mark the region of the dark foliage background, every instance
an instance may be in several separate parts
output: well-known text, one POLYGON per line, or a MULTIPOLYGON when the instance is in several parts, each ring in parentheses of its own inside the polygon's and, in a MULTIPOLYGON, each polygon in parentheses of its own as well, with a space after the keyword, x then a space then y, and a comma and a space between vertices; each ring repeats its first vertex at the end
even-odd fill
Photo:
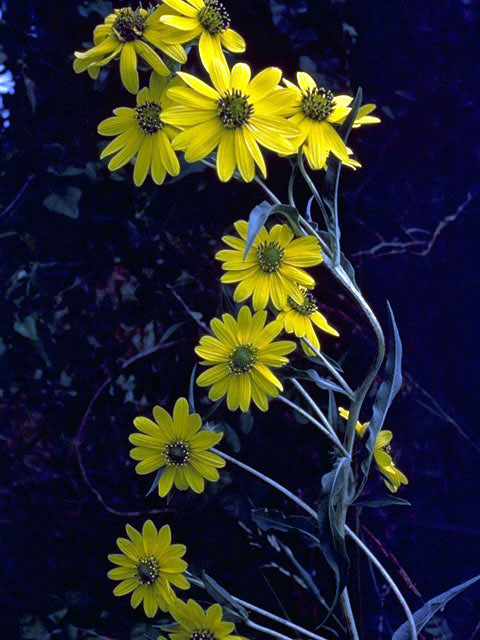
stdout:
MULTIPOLYGON (((159 403, 171 407, 177 395, 186 394, 200 328, 194 319, 207 320, 225 307, 218 287, 219 266, 212 260, 222 232, 264 198, 253 185, 218 183, 212 173, 201 171, 161 188, 134 189, 128 170, 111 175, 98 159, 97 123, 132 98, 121 88, 115 64, 95 83, 72 72, 72 51, 88 41, 109 1, 61 2, 0 2, 0 63, 14 74, 15 95, 3 95, 1 139, 0 230, 2 305, 0 332, 1 473, 2 634, 2 638, 141 638, 147 629, 142 612, 131 612, 127 599, 113 599, 106 557, 127 520, 139 527, 151 509, 156 523, 171 522, 175 538, 186 543, 192 568, 207 570, 234 593, 280 613, 283 605, 292 619, 313 628, 323 613, 298 581, 288 560, 251 524, 250 507, 275 506, 292 514, 292 507, 233 468, 201 497, 176 495, 166 511, 154 494, 144 499, 150 480, 137 477, 127 451, 132 418, 159 403), (184 300, 195 314, 192 319, 174 294, 184 300)), ((246 58, 256 69, 277 64, 291 77, 301 67, 336 90, 353 92, 361 84, 368 99, 379 104, 383 124, 354 132, 351 141, 364 168, 343 176, 342 221, 344 247, 356 267, 360 285, 383 321, 387 297, 395 310, 405 350, 405 383, 387 422, 395 434, 395 457, 411 482, 401 493, 414 506, 364 510, 362 535, 378 554, 369 530, 392 555, 384 561, 417 609, 424 600, 480 572, 477 475, 479 462, 477 314, 478 276, 478 53, 473 0, 441 0, 392 2, 316 0, 239 0, 230 3, 233 23, 249 42, 246 58)), ((217 416, 231 425, 225 446, 313 501, 329 459, 324 440, 275 402, 267 415, 237 416, 220 409, 217 416)), ((373 340, 363 318, 321 269, 316 270, 323 310, 342 333, 341 340, 324 339, 325 352, 343 360, 348 376, 358 382, 372 355, 373 340)), ((402 620, 399 608, 376 574, 352 551, 362 577, 351 585, 355 609, 363 611, 364 638, 387 639, 402 620)), ((480 637, 480 589, 474 587, 454 601, 423 637, 473 640, 480 637)), ((316 553, 309 549, 300 555, 327 599, 333 594, 330 573, 316 553)), ((269 159, 271 188, 284 195, 286 168, 269 159)), ((372 494, 386 491, 375 476, 367 488, 372 494)), ((200 391, 196 401, 204 412, 207 405, 200 391)))

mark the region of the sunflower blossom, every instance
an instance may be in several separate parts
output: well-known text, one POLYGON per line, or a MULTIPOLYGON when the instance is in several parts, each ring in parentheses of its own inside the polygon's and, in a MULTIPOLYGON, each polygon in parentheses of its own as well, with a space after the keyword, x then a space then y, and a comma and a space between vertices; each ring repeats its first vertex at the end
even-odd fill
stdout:
MULTIPOLYGON (((408 484, 408 479, 396 466, 390 454, 391 448, 390 443, 393 437, 392 431, 387 430, 381 430, 377 437, 374 448, 373 457, 380 472, 384 477, 384 483, 391 492, 396 493, 401 484, 408 484)), ((356 431, 361 438, 369 427, 369 422, 363 423, 357 422, 356 427, 356 431)), ((340 407, 339 412, 344 419, 348 420, 349 415, 349 411, 340 407)))
POLYGON ((188 86, 169 89, 168 95, 177 105, 165 110, 163 117, 164 121, 183 130, 173 141, 174 149, 185 151, 185 161, 192 163, 201 160, 217 149, 216 162, 217 172, 221 181, 229 181, 237 167, 244 181, 252 181, 255 174, 255 163, 266 177, 266 165, 258 144, 278 153, 289 154, 296 152, 297 147, 292 140, 298 136, 298 129, 279 113, 292 99, 288 91, 278 86, 283 72, 278 68, 270 67, 257 74, 251 81, 251 68, 242 62, 234 65, 231 72, 226 64, 217 59, 210 64, 209 72, 214 88, 189 73, 177 72, 188 86))
POLYGON ((222 47, 233 53, 243 53, 247 47, 245 41, 237 32, 230 28, 230 17, 224 5, 218 0, 164 0, 165 4, 177 11, 181 15, 165 15, 161 17, 161 22, 175 29, 177 33, 176 39, 169 39, 169 42, 175 42, 182 43, 189 42, 199 37, 198 45, 200 57, 204 67, 208 71, 214 59, 219 59, 226 63, 222 47))
POLYGON ((179 63, 186 62, 186 53, 181 45, 167 43, 165 39, 172 35, 172 29, 161 23, 159 18, 166 12, 162 6, 149 13, 141 8, 134 10, 130 7, 119 9, 115 9, 113 13, 106 17, 103 24, 96 27, 94 31, 94 47, 84 52, 75 51, 74 71, 78 73, 88 70, 92 77, 98 76, 99 68, 105 65, 115 58, 120 57, 120 72, 123 85, 130 92, 136 94, 139 89, 139 78, 137 68, 137 55, 141 57, 151 68, 161 75, 169 76, 170 70, 155 49, 159 49, 173 60, 179 63))
POLYGON ((107 136, 117 136, 105 148, 102 152, 100 158, 114 154, 107 167, 112 171, 118 170, 136 156, 134 172, 134 182, 136 186, 142 185, 149 172, 156 184, 162 184, 167 173, 172 176, 178 175, 180 170, 179 161, 171 145, 171 140, 178 131, 163 121, 162 116, 163 110, 169 103, 166 93, 166 89, 179 82, 175 79, 170 82, 153 71, 150 78, 150 88, 144 88, 138 93, 136 99, 138 105, 134 108, 121 107, 114 110, 115 115, 101 122, 98 127, 98 133, 107 136))
POLYGON ((244 412, 248 410, 252 400, 261 411, 267 411, 269 397, 276 397, 283 388, 282 384, 269 368, 281 367, 289 362, 285 356, 296 349, 295 342, 283 341, 272 342, 282 330, 282 324, 276 320, 265 325, 267 315, 266 311, 259 311, 252 316, 249 308, 242 305, 236 321, 230 314, 223 314, 222 319, 214 318, 210 324, 214 336, 203 336, 194 351, 203 359, 200 364, 211 367, 196 379, 199 386, 210 386, 209 399, 215 402, 226 395, 228 408, 233 411, 239 408, 244 412))
MULTIPOLYGON (((327 320, 318 310, 317 302, 314 296, 301 287, 300 289, 303 300, 299 303, 289 296, 287 299, 287 305, 277 316, 277 320, 281 321, 287 333, 293 333, 299 338, 305 338, 318 350, 320 350, 320 344, 314 326, 315 325, 323 331, 338 337, 339 335, 336 329, 329 325, 327 320)), ((308 356, 314 356, 315 352, 302 341, 301 343, 304 351, 308 356)))
POLYGON ((129 435, 129 440, 135 446, 130 453, 131 458, 141 461, 136 465, 136 472, 141 475, 153 472, 165 467, 158 484, 158 494, 164 498, 171 489, 174 482, 178 490, 192 489, 195 493, 203 493, 205 484, 204 479, 214 482, 219 480, 218 468, 225 467, 225 459, 207 450, 222 440, 223 434, 201 429, 202 423, 200 416, 195 413, 190 415, 187 399, 179 398, 176 402, 172 416, 159 406, 154 407, 153 412, 155 422, 145 417, 136 417, 133 424, 142 433, 129 435))
MULTIPOLYGON (((288 109, 289 121, 299 128, 301 132, 297 140, 298 146, 304 144, 303 151, 311 168, 315 170, 325 168, 328 155, 332 153, 343 163, 353 168, 361 166, 357 161, 350 158, 352 152, 345 144, 335 129, 333 125, 342 123, 350 111, 349 105, 352 101, 352 97, 345 95, 334 96, 333 92, 323 87, 318 87, 313 78, 307 72, 297 72, 297 78, 298 86, 286 80, 283 80, 294 98, 293 106, 288 109)), ((356 119, 355 126, 379 120, 368 115, 375 105, 364 105, 362 113, 356 119)))
POLYGON ((226 272, 221 278, 222 283, 238 283, 234 293, 234 300, 241 303, 253 294, 253 306, 255 310, 265 309, 270 300, 279 311, 285 309, 289 297, 299 304, 303 304, 304 297, 297 284, 310 289, 315 286, 315 281, 302 267, 308 267, 320 264, 323 260, 322 251, 315 236, 304 236, 294 239, 294 234, 288 225, 276 225, 269 231, 262 227, 244 260, 243 256, 246 244, 248 225, 246 221, 241 220, 234 223, 235 228, 240 237, 227 235, 221 239, 231 248, 218 251, 215 257, 225 263, 221 266, 226 272))
POLYGON ((111 554, 107 557, 111 562, 119 566, 108 572, 108 577, 114 580, 122 580, 114 589, 114 595, 119 596, 131 593, 131 604, 134 609, 143 601, 145 613, 148 617, 154 617, 160 607, 161 611, 166 611, 175 603, 176 597, 171 585, 181 589, 187 589, 191 586, 183 574, 188 565, 181 557, 185 554, 186 548, 184 544, 171 544, 171 533, 169 525, 165 525, 158 531, 151 520, 146 520, 141 533, 127 523, 126 528, 128 538, 117 538, 117 544, 122 554, 111 554))
POLYGON ((247 639, 231 634, 235 627, 233 623, 223 619, 223 612, 222 608, 219 604, 215 604, 209 607, 206 611, 193 599, 189 599, 187 603, 178 599, 170 610, 170 613, 177 623, 177 625, 164 628, 168 632, 171 640, 245 640, 247 639))

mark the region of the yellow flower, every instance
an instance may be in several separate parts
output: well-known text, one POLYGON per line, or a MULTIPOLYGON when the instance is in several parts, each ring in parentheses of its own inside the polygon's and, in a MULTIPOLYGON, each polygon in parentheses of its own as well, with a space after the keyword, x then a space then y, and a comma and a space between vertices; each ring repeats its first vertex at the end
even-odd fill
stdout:
POLYGON ((114 580, 122 580, 114 589, 114 595, 119 596, 131 593, 131 604, 134 609, 143 601, 144 610, 148 617, 154 617, 159 607, 163 611, 167 611, 177 599, 171 585, 183 589, 187 589, 191 586, 183 575, 188 565, 180 558, 185 554, 186 548, 184 544, 171 544, 171 533, 169 525, 165 525, 158 531, 151 520, 146 520, 141 533, 127 523, 126 530, 129 539, 117 538, 117 544, 122 554, 111 554, 107 557, 111 562, 119 566, 108 572, 108 577, 114 580))
POLYGON ((177 599, 175 603, 170 610, 170 613, 179 625, 166 628, 169 634, 171 640, 247 640, 238 636, 230 635, 234 629, 234 624, 223 620, 223 612, 222 608, 219 604, 215 604, 209 607, 206 611, 193 599, 189 599, 187 603, 177 599))
POLYGON ((201 429, 202 423, 200 416, 195 413, 189 415, 188 401, 184 398, 178 398, 172 416, 159 406, 155 406, 153 412, 155 422, 145 417, 135 417, 134 426, 143 433, 130 435, 129 440, 136 447, 131 450, 130 455, 133 459, 142 461, 136 466, 136 472, 142 475, 153 472, 165 466, 158 485, 158 494, 164 498, 171 489, 174 482, 179 491, 191 488, 197 493, 204 492, 204 479, 214 482, 220 478, 217 469, 225 466, 225 459, 207 450, 220 441, 224 434, 201 429))
POLYGON ((222 283, 238 283, 234 293, 234 301, 241 302, 253 295, 253 306, 255 310, 264 309, 270 300, 278 310, 283 310, 287 305, 288 296, 298 303, 302 305, 304 298, 297 284, 310 289, 315 286, 315 280, 301 268, 320 264, 323 259, 321 249, 316 238, 312 236, 304 236, 294 239, 292 231, 288 225, 277 224, 269 232, 262 226, 244 261, 243 256, 246 244, 248 223, 242 220, 234 223, 235 228, 241 238, 228 235, 223 237, 223 242, 233 249, 220 250, 215 257, 225 263, 221 266, 226 272, 221 278, 222 283))
MULTIPOLYGON (((307 73, 298 71, 297 76, 298 87, 286 79, 284 82, 295 99, 293 106, 286 112, 291 116, 289 120, 300 129, 301 133, 297 140, 298 146, 304 144, 303 150, 311 169, 320 169, 325 168, 328 155, 332 153, 343 163, 353 168, 361 166, 358 162, 350 158, 351 152, 332 125, 342 123, 350 111, 351 97, 344 95, 334 96, 332 92, 324 87, 318 87, 313 78, 307 73)), ((361 118, 367 117, 365 108, 361 118)), ((357 126, 367 122, 359 122, 357 126)))
POLYGON ((91 69, 90 75, 96 78, 100 67, 105 65, 116 57, 120 55, 120 73, 123 84, 128 91, 135 94, 139 89, 139 79, 137 69, 137 55, 144 59, 146 63, 161 75, 169 76, 170 72, 168 67, 155 50, 159 49, 178 63, 184 63, 187 59, 183 47, 178 44, 169 44, 164 39, 172 34, 172 29, 161 23, 160 18, 165 11, 163 7, 159 7, 152 12, 148 12, 141 8, 134 10, 129 6, 121 9, 117 9, 105 18, 104 24, 97 26, 94 32, 94 47, 84 52, 75 52, 74 70, 78 73, 91 69))
POLYGON ((278 86, 282 73, 280 69, 272 67, 263 70, 250 81, 251 71, 247 64, 237 63, 231 70, 217 58, 210 66, 209 71, 214 88, 192 75, 181 72, 177 72, 188 86, 169 89, 168 96, 179 105, 166 109, 163 115, 164 121, 184 130, 176 136, 172 144, 175 149, 185 151, 185 161, 197 162, 217 149, 216 164, 218 176, 223 181, 229 181, 237 167, 244 181, 253 181, 256 163, 262 174, 266 176, 265 161, 257 143, 278 153, 294 153, 297 148, 291 139, 298 137, 298 129, 278 113, 292 99, 288 91, 278 86))
MULTIPOLYGON (((277 315, 277 320, 282 322, 286 332, 293 333, 299 338, 307 338, 312 345, 318 350, 320 350, 320 344, 314 326, 315 325, 322 330, 330 334, 338 337, 339 333, 331 326, 329 325, 327 320, 318 310, 317 304, 316 300, 312 294, 302 288, 300 289, 303 299, 302 303, 298 303, 289 296, 287 299, 287 304, 284 310, 277 315)), ((314 356, 315 352, 302 341, 302 347, 305 353, 310 356, 314 356)))
MULTIPOLYGON (((408 484, 408 478, 397 468, 390 455, 391 447, 390 443, 393 437, 392 431, 386 430, 381 430, 377 437, 374 448, 373 457, 380 472, 384 477, 384 483, 391 492, 396 493, 401 484, 408 484)), ((369 422, 363 423, 357 422, 356 426, 356 430, 361 438, 369 427, 369 422)), ((339 414, 347 421, 349 416, 349 411, 339 406, 339 414)))
POLYGON ((198 47, 202 63, 208 71, 214 59, 219 58, 226 64, 222 46, 234 53, 240 53, 245 51, 246 45, 244 39, 237 32, 230 28, 230 17, 223 4, 217 0, 164 0, 165 4, 177 11, 181 15, 165 15, 161 17, 161 22, 174 28, 178 35, 174 42, 182 43, 191 41, 199 36, 198 47))
POLYGON ((252 400, 261 411, 267 411, 269 397, 275 397, 283 388, 282 384, 271 371, 271 367, 280 367, 288 363, 286 355, 296 348, 295 342, 283 341, 272 342, 282 330, 282 324, 276 320, 266 325, 267 311, 259 311, 252 316, 249 308, 242 305, 236 321, 230 314, 223 314, 222 319, 214 318, 210 324, 214 336, 203 336, 194 351, 203 359, 200 364, 212 367, 200 375, 196 381, 199 386, 212 386, 208 397, 214 402, 227 395, 227 407, 232 411, 240 408, 244 412, 248 410, 252 400))
POLYGON ((153 71, 150 80, 150 88, 143 88, 136 96, 137 105, 134 109, 125 107, 121 107, 114 110, 115 116, 102 121, 98 127, 98 131, 101 135, 116 136, 105 148, 102 152, 100 158, 115 154, 110 160, 108 167, 112 172, 123 166, 136 156, 134 172, 134 182, 136 186, 142 185, 148 173, 151 173, 152 178, 156 184, 162 184, 167 173, 173 176, 179 175, 180 167, 177 157, 171 146, 171 140, 178 131, 171 126, 164 123, 162 116, 164 107, 170 104, 165 92, 168 87, 178 83, 175 79, 170 83, 153 71))

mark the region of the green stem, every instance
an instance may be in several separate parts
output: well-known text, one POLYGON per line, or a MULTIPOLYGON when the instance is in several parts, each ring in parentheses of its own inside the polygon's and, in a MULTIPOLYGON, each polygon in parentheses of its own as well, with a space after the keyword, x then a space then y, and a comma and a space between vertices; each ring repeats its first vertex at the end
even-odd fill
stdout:
POLYGON ((329 219, 328 214, 322 199, 312 180, 308 174, 305 168, 303 160, 303 146, 298 149, 297 157, 298 165, 303 177, 310 189, 321 211, 327 230, 329 227, 329 219))
POLYGON ((319 417, 326 429, 336 437, 336 434, 333 427, 329 422, 327 418, 323 412, 299 382, 294 378, 290 379, 294 385, 301 394, 310 405, 315 412, 319 417))
POLYGON ((274 204, 281 204, 281 202, 277 197, 267 186, 263 181, 261 178, 256 175, 254 177, 254 181, 261 187, 271 200, 274 204))
POLYGON ((331 373, 340 384, 344 390, 347 396, 352 400, 354 397, 354 391, 350 387, 346 381, 341 375, 317 348, 305 337, 301 338, 321 361, 324 365, 331 373))
POLYGON ((340 601, 351 640, 359 640, 359 637, 349 597, 348 590, 345 588, 340 597, 340 601))
POLYGON ((296 210, 296 206, 294 198, 293 189, 298 165, 294 162, 292 165, 291 173, 288 186, 288 197, 290 206, 294 207, 296 210))

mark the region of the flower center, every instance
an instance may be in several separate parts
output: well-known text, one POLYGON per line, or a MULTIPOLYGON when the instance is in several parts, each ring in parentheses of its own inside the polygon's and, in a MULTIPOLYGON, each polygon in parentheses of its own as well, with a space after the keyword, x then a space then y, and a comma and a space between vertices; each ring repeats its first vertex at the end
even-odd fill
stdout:
POLYGON ((267 273, 277 272, 283 263, 284 253, 284 248, 277 242, 271 242, 269 243, 261 243, 258 247, 256 252, 258 264, 261 270, 267 273))
POLYGON ((253 105, 248 102, 248 96, 236 89, 228 89, 217 102, 218 107, 217 114, 226 129, 234 129, 246 124, 253 112, 253 105))
POLYGON ((160 116, 162 109, 156 102, 148 102, 135 108, 135 116, 137 123, 141 130, 148 134, 154 134, 164 126, 164 123, 161 121, 160 116))
POLYGON ((200 629, 202 630, 195 630, 191 635, 189 639, 190 640, 216 640, 214 633, 212 631, 204 629, 200 629))
POLYGON ((179 466, 183 466, 189 461, 190 457, 190 448, 188 442, 183 440, 175 440, 165 445, 164 454, 168 465, 179 466))
POLYGON ((316 87, 312 88, 307 88, 303 93, 302 101, 301 105, 304 115, 314 120, 321 121, 328 117, 332 112, 334 108, 334 102, 333 104, 334 95, 331 91, 323 87, 316 87))
POLYGON ((245 344, 237 347, 232 351, 228 358, 229 362, 228 366, 231 373, 238 375, 250 372, 257 360, 258 349, 251 344, 245 344))
POLYGON ((318 308, 317 303, 314 297, 311 293, 304 292, 304 302, 301 304, 298 303, 290 297, 287 298, 288 305, 299 314, 307 316, 312 315, 318 308))
POLYGON ((157 559, 153 556, 148 556, 150 557, 141 558, 139 562, 136 567, 138 580, 143 584, 151 585, 155 583, 160 574, 160 567, 157 559))
POLYGON ((113 25, 113 29, 119 39, 128 42, 135 40, 141 37, 145 28, 145 17, 137 10, 133 10, 129 7, 116 10, 117 15, 113 25))
POLYGON ((230 25, 230 17, 223 4, 217 0, 206 0, 204 8, 199 13, 198 18, 202 27, 212 35, 214 35, 224 32, 230 25))

